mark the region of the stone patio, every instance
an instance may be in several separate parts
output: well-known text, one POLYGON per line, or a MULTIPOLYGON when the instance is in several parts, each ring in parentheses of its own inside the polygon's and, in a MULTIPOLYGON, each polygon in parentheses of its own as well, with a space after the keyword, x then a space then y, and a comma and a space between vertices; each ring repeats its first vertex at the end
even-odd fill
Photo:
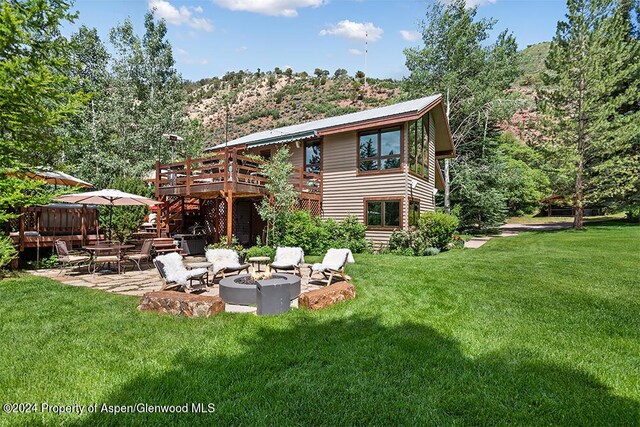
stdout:
MULTIPOLYGON (((68 269, 62 274, 59 269, 43 270, 36 270, 31 273, 38 276, 47 277, 68 285, 98 289, 103 291, 132 296, 141 296, 149 292, 162 290, 162 281, 155 267, 145 269, 138 271, 136 267, 127 266, 127 271, 123 274, 104 274, 100 273, 92 274, 87 273, 85 269, 74 271, 68 269)), ((322 288, 322 285, 309 283, 310 265, 304 265, 301 271, 302 275, 301 288, 302 293, 322 288)), ((257 307, 226 304, 224 310, 228 312, 255 313, 257 307)), ((217 282, 200 295, 218 296, 219 291, 217 282)), ((189 257, 184 260, 187 265, 191 263, 206 261, 203 257, 189 257)), ((297 298, 291 302, 293 307, 298 307, 297 298)))

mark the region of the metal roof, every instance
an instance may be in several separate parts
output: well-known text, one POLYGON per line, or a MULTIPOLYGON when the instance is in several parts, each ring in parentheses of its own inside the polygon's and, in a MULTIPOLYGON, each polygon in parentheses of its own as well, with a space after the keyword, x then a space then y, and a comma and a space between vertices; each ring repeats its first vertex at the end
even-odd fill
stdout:
POLYGON ((239 145, 255 146, 289 142, 295 140, 315 137, 321 130, 340 126, 364 123, 368 121, 415 113, 419 112, 441 98, 439 94, 382 107, 308 122, 250 134, 206 149, 210 150, 227 146, 228 147, 239 145))

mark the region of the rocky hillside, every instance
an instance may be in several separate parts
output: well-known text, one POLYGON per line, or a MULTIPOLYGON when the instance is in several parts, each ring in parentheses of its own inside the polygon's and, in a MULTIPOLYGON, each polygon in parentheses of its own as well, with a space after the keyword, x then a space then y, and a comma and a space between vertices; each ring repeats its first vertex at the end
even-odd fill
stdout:
POLYGON ((190 116, 201 120, 205 128, 211 135, 209 139, 213 145, 224 141, 227 127, 229 140, 257 131, 353 112, 390 104, 399 101, 399 82, 391 80, 368 80, 365 87, 361 78, 348 77, 345 72, 329 77, 326 71, 310 77, 307 73, 284 73, 277 70, 265 73, 231 72, 220 78, 207 79, 188 85, 190 99, 188 109, 190 116))
MULTIPOLYGON (((297 73, 277 69, 269 72, 252 72, 246 71, 230 72, 220 78, 216 77, 187 84, 189 96, 188 110, 191 117, 200 119, 209 135, 210 145, 225 142, 225 130, 229 140, 254 132, 367 109, 399 102, 400 96, 400 81, 369 79, 364 87, 362 77, 349 77, 344 70, 337 70, 331 78, 328 71, 318 69, 312 77, 305 72, 297 73)), ((541 83, 540 77, 549 48, 549 42, 528 46, 521 53, 521 66, 523 74, 514 84, 512 89, 521 95, 522 105, 509 123, 505 123, 502 128, 513 133, 523 141, 530 142, 536 139, 538 134, 535 129, 538 121, 535 103, 535 87, 541 83)))
POLYGON ((529 46, 521 52, 520 65, 522 71, 522 75, 513 85, 512 90, 520 94, 521 102, 521 106, 516 112, 509 123, 504 125, 503 129, 511 132, 523 141, 530 143, 534 142, 539 136, 537 129, 539 120, 537 114, 535 98, 536 96, 536 87, 542 84, 541 75, 545 68, 545 59, 549 51, 550 44, 549 41, 529 46))

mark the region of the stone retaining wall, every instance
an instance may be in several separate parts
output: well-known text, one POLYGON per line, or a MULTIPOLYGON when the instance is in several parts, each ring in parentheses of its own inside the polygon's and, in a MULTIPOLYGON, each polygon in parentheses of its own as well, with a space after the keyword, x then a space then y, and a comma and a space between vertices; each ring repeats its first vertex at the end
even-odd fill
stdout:
POLYGON ((353 284, 348 282, 339 282, 328 286, 301 294, 298 299, 298 303, 299 307, 303 307, 312 310, 318 310, 332 305, 342 301, 353 299, 355 298, 355 288, 353 284))
POLYGON ((183 315, 187 317, 208 317, 225 311, 225 305, 222 299, 217 296, 210 296, 191 294, 172 291, 158 291, 144 294, 138 307, 139 310, 147 310, 176 315, 183 315))

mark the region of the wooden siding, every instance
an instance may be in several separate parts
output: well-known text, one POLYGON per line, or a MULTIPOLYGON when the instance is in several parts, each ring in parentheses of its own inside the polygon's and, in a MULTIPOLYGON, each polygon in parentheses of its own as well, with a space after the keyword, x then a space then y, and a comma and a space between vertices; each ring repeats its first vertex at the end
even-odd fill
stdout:
MULTIPOLYGON (((330 135, 323 138, 323 217, 341 220, 350 215, 354 215, 363 221, 364 213, 363 199, 367 197, 404 197, 406 186, 406 174, 402 172, 373 175, 357 175, 357 133, 353 131, 340 134, 330 135)), ((368 239, 374 242, 376 246, 387 243, 392 231, 383 230, 368 230, 366 234, 368 239)))
POLYGON ((429 113, 429 126, 430 130, 429 135, 429 167, 428 180, 425 178, 419 177, 413 174, 409 174, 408 185, 409 197, 412 193, 414 198, 419 199, 420 203, 420 211, 423 212, 435 210, 433 191, 435 184, 435 138, 436 134, 435 129, 435 124, 431 113, 429 113), (414 179, 419 182, 415 189, 411 190, 411 181, 414 179))

